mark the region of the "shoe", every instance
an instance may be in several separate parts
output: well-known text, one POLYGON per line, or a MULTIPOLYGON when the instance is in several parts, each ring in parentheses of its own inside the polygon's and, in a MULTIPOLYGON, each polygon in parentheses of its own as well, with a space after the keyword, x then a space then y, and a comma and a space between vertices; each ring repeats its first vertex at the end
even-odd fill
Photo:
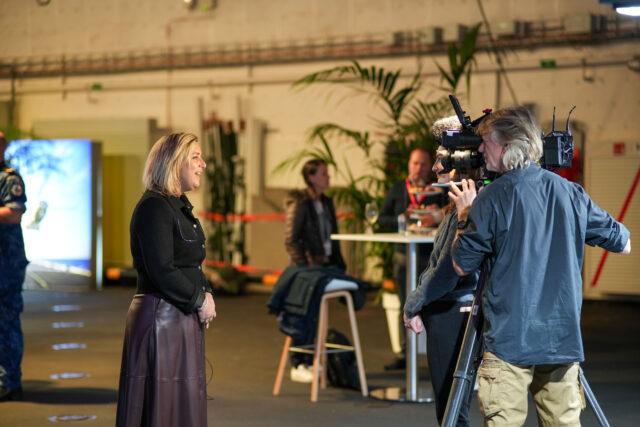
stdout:
MULTIPOLYGON (((303 364, 291 368, 291 380, 296 382, 305 383, 311 383, 313 380, 313 367, 303 364)), ((319 367, 319 372, 321 372, 321 367, 319 367)))
POLYGON ((23 393, 21 387, 12 388, 4 387, 0 387, 0 402, 5 401, 15 401, 23 399, 23 393))
POLYGON ((406 369, 406 359, 404 358, 395 358, 397 359, 393 362, 389 364, 384 366, 385 371, 398 370, 402 370, 406 369))

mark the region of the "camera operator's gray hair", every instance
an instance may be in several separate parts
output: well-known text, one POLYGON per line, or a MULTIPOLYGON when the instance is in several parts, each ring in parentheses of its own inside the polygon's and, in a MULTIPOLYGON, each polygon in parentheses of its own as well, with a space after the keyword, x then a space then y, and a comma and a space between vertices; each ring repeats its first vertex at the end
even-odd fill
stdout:
POLYGON ((492 113, 480 123, 477 133, 482 136, 489 135, 502 144, 507 144, 508 148, 504 154, 502 160, 505 170, 511 170, 527 166, 538 161, 542 155, 542 144, 541 131, 531 113, 526 107, 516 106, 498 110, 492 113))
POLYGON ((442 135, 448 130, 460 130, 462 126, 457 116, 451 116, 439 119, 434 122, 431 129, 433 136, 436 142, 440 145, 442 144, 442 135))

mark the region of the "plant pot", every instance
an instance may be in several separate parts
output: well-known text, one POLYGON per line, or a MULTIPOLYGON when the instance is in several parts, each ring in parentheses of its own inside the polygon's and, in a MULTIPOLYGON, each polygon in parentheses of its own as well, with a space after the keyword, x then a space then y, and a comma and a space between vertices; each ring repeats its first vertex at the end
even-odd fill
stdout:
POLYGON ((402 323, 400 318, 401 314, 401 306, 399 298, 396 293, 384 292, 382 295, 382 305, 385 310, 391 346, 393 352, 397 354, 401 353, 402 350, 400 337, 405 331, 401 327, 402 323))

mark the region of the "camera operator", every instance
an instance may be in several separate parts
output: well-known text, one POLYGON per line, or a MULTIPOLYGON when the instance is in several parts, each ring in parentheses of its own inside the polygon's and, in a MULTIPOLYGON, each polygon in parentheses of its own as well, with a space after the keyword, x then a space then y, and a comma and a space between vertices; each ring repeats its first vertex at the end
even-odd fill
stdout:
MULTIPOLYGON (((475 274, 459 277, 453 269, 451 254, 451 246, 456 234, 458 219, 455 203, 451 202, 443 210, 444 216, 436 234, 427 269, 421 274, 417 288, 407 298, 404 307, 404 324, 415 333, 420 333, 426 326, 427 334, 427 357, 435 399, 438 424, 442 422, 452 384, 453 376, 475 290, 477 278, 475 274)), ((438 149, 435 162, 432 169, 436 174, 438 183, 442 184, 458 180, 462 177, 478 178, 481 173, 477 168, 468 172, 464 175, 454 169, 447 172, 442 160, 447 154, 447 150, 441 145, 438 149)), ((436 121, 433 125, 432 131, 436 140, 442 144, 442 133, 447 130, 460 129, 461 125, 457 117, 453 116, 436 121)), ((461 404, 457 426, 461 427, 470 426, 469 413, 469 399, 461 404)))
POLYGON ((629 230, 595 204, 580 186, 540 167, 535 163, 542 155, 541 132, 529 111, 523 107, 513 107, 496 111, 479 124, 477 133, 483 137, 478 151, 483 152, 488 170, 500 173, 500 177, 478 194, 470 209, 464 208, 476 196, 475 182, 463 179, 462 190, 452 185, 449 195, 458 207, 458 229, 452 252, 454 268, 461 277, 476 270, 486 258, 491 270, 483 299, 485 353, 479 369, 479 406, 487 426, 522 425, 526 419, 528 390, 532 392, 540 425, 580 425, 579 416, 585 404, 579 377, 579 364, 584 358, 580 327, 582 296, 581 270, 585 243, 614 252, 629 253, 631 249, 629 230))

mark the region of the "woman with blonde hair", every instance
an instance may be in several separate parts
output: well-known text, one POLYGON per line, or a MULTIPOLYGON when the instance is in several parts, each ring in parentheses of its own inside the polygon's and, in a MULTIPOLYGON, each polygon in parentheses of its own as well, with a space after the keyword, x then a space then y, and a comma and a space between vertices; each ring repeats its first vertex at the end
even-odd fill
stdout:
POLYGON ((201 265, 205 258, 205 235, 199 222, 192 212, 193 207, 184 193, 198 188, 206 164, 201 157, 201 148, 195 135, 187 133, 173 133, 159 139, 152 148, 146 162, 143 179, 146 189, 133 212, 130 227, 131 248, 134 267, 138 273, 137 290, 127 314, 120 379, 116 426, 207 426, 204 331, 216 315, 212 290, 201 270, 201 265))

